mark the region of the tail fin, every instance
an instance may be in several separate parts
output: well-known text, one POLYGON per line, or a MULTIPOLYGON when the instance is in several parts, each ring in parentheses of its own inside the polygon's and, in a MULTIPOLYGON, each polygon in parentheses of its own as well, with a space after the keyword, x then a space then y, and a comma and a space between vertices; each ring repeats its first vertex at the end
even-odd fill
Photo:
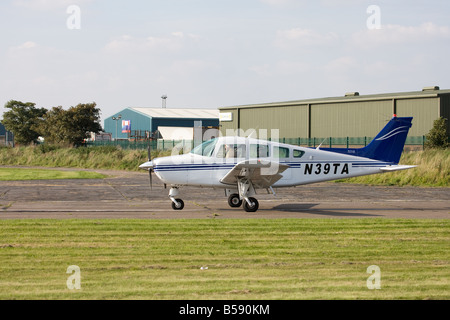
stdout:
POLYGON ((381 131, 371 142, 370 144, 363 148, 357 149, 352 148, 348 149, 330 148, 322 148, 322 150, 352 155, 398 164, 404 147, 409 130, 412 125, 412 117, 398 117, 394 116, 381 131))

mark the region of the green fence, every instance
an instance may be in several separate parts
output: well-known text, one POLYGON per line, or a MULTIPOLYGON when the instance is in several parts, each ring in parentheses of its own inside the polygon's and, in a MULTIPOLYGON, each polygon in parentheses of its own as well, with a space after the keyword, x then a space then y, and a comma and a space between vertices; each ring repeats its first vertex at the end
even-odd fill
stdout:
MULTIPOLYGON (((176 147, 183 149, 192 149, 194 146, 194 141, 190 140, 165 140, 143 141, 135 141, 120 140, 116 141, 100 141, 88 142, 87 145, 88 147, 97 146, 117 146, 123 149, 147 149, 150 144, 152 150, 161 150, 159 151, 167 150, 171 150, 176 147)), ((202 143, 197 141, 195 145, 201 144, 202 143)))
MULTIPOLYGON (((315 137, 313 138, 283 138, 278 141, 289 144, 311 147, 316 147, 320 145, 325 148, 328 147, 347 147, 345 148, 354 147, 360 147, 367 146, 373 139, 373 137, 355 137, 333 138, 334 137, 322 138, 315 137)), ((425 136, 417 136, 415 137, 408 137, 405 144, 407 146, 424 146, 426 140, 425 136)))
MULTIPOLYGON (((331 137, 325 138, 302 138, 282 138, 276 141, 283 143, 307 147, 316 147, 320 145, 325 148, 330 147, 360 147, 367 146, 372 141, 373 137, 355 137, 335 138, 331 137)), ((184 140, 156 140, 150 142, 152 150, 171 150, 175 147, 185 150, 189 150, 201 143, 200 141, 184 140)), ((148 149, 149 141, 135 141, 119 140, 117 141, 101 141, 89 142, 86 146, 119 146, 123 149, 148 149)), ((426 140, 424 136, 418 136, 414 137, 408 137, 405 146, 419 146, 423 147, 426 140)))

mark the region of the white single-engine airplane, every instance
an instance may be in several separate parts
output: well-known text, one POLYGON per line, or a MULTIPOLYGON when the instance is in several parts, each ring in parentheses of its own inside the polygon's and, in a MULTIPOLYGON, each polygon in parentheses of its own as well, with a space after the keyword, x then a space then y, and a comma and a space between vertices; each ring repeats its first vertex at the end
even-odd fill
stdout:
POLYGON ((243 204, 244 211, 255 212, 259 207, 258 201, 254 198, 257 189, 265 189, 275 195, 273 188, 289 187, 346 178, 414 168, 415 166, 398 165, 409 130, 412 125, 412 117, 399 117, 395 115, 370 144, 363 148, 307 148, 275 142, 239 137, 221 137, 207 141, 195 148, 188 154, 153 159, 141 165, 141 169, 149 170, 151 185, 151 175, 153 171, 163 183, 171 186, 169 196, 174 210, 183 210, 184 202, 179 198, 179 187, 186 186, 193 186, 219 188, 225 189, 225 193, 228 197, 228 204, 232 207, 239 207, 243 204))

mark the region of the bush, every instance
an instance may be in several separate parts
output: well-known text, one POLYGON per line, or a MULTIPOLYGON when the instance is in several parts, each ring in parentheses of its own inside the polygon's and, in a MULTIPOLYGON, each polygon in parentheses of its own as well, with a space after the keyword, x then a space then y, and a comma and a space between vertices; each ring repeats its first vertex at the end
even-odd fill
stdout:
POLYGON ((430 131, 426 136, 425 149, 444 149, 449 148, 450 144, 449 143, 449 134, 447 128, 447 119, 441 117, 434 121, 433 127, 430 131))

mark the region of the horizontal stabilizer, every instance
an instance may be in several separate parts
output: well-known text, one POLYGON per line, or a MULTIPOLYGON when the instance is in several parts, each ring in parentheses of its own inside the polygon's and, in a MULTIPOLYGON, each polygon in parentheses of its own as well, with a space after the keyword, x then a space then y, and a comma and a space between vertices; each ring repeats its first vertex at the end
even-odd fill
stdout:
POLYGON ((404 170, 411 169, 416 167, 418 166, 408 165, 391 165, 393 166, 389 166, 381 168, 379 168, 383 171, 390 172, 404 170))

